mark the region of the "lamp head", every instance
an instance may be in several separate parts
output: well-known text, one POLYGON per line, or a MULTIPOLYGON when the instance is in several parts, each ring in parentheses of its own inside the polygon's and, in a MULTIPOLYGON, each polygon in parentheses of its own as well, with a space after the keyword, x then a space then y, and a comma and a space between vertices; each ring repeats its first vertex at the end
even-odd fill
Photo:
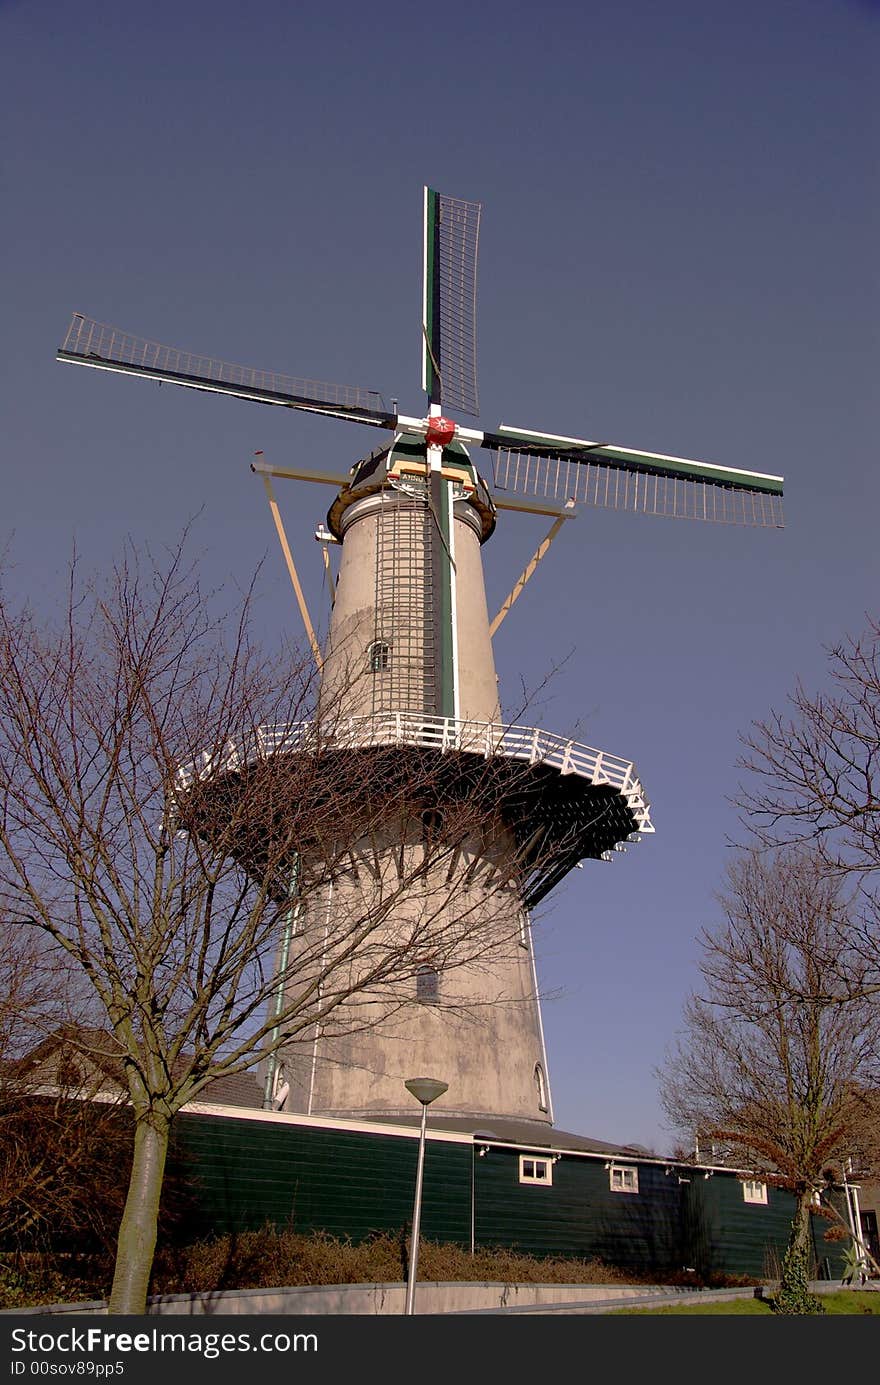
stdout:
POLYGON ((429 1077, 418 1077, 406 1081, 405 1085, 407 1089, 421 1104, 426 1106, 442 1095, 448 1088, 448 1084, 429 1077))

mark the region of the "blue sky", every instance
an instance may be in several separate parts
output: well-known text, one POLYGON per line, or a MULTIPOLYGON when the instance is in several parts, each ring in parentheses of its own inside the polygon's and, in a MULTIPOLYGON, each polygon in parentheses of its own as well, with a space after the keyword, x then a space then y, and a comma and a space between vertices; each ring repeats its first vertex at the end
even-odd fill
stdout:
MULTIPOLYGON (((635 761, 651 801, 656 834, 613 861, 576 870, 536 918, 544 1012, 557 1125, 600 1138, 667 1146, 654 1075, 697 976, 697 929, 719 919, 715 900, 733 831, 739 733, 783 700, 798 674, 812 687, 825 679, 823 647, 878 613, 876 401, 880 5, 862 0, 687 0, 474 6, 451 0, 438 10, 399 3, 118 3, 0 0, 4 281, 4 495, 0 542, 8 541, 17 584, 50 609, 74 539, 87 566, 105 566, 125 538, 171 542, 194 513, 209 582, 242 582, 264 554, 258 619, 267 642, 299 621, 251 456, 341 471, 376 444, 368 429, 58 365, 53 356, 73 309, 157 340, 247 364, 377 389, 419 414, 421 185, 484 203, 478 283, 478 355, 483 427, 504 422, 786 475, 786 530, 764 531, 586 510, 568 525, 495 640, 506 706, 560 665, 527 718, 635 761)), ((279 482, 279 497, 316 618, 327 618, 319 551, 312 538, 331 493, 279 482)), ((546 528, 543 519, 504 516, 485 554, 490 609, 496 609, 546 528)))

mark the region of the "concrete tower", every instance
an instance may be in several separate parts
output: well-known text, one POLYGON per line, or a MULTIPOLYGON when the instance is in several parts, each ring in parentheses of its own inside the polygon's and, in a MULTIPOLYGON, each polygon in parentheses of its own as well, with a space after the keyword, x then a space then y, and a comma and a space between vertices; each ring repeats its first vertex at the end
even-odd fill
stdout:
MULTIPOLYGON (((419 755, 421 767, 436 762, 437 799, 415 805, 412 831, 403 849, 417 859, 423 832, 445 833, 444 798, 476 763, 502 776, 493 802, 440 878, 426 880, 432 910, 479 910, 507 943, 488 958, 428 957, 400 987, 398 1011, 373 1025, 360 1023, 370 996, 359 993, 353 1033, 325 1035, 317 1026, 310 1043, 283 1052, 274 1079, 283 1109, 316 1115, 389 1117, 412 1114, 403 1079, 415 1071, 440 1073, 449 1086, 437 1109, 476 1120, 498 1116, 551 1124, 552 1108, 528 909, 584 855, 604 855, 634 832, 650 829, 646 807, 631 765, 541 732, 502 725, 480 553, 495 527, 495 507, 461 443, 432 439, 430 427, 424 437, 403 434, 356 466, 328 513, 329 530, 342 547, 331 627, 324 655, 319 721, 350 754, 371 754, 419 755)), ((320 930, 325 919, 368 914, 373 896, 399 873, 400 830, 390 821, 377 853, 375 822, 368 843, 361 841, 361 825, 355 820, 338 823, 353 866, 309 895, 307 927, 320 930)), ((390 927, 408 928, 414 904, 410 895, 399 903, 390 927)))

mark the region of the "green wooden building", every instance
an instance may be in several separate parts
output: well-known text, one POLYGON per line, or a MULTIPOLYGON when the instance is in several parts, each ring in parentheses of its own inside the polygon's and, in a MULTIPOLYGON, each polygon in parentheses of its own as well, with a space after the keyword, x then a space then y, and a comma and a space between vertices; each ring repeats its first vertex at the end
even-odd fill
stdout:
MULTIPOLYGON (((728 1167, 668 1161, 632 1147, 617 1147, 548 1128, 537 1136, 533 1124, 493 1120, 491 1129, 457 1129, 451 1120, 427 1132, 421 1235, 471 1248, 503 1247, 534 1255, 597 1259, 632 1271, 774 1276, 784 1253, 794 1208, 793 1196, 728 1167)), ((189 1205, 178 1233, 189 1240, 269 1225, 304 1233, 320 1230, 357 1241, 376 1233, 400 1234, 411 1218, 418 1143, 417 1125, 306 1117, 264 1110, 205 1104, 185 1108, 176 1121, 172 1165, 190 1188, 189 1205)), ((817 1273, 822 1278, 840 1277, 840 1245, 823 1240, 829 1221, 815 1216, 813 1228, 817 1273)))

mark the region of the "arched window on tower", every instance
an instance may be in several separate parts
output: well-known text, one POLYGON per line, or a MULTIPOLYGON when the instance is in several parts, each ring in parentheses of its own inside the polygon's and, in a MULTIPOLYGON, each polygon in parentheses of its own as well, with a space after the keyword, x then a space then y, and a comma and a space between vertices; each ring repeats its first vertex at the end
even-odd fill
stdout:
POLYGON ((273 1105, 275 1110, 283 1110, 290 1092, 290 1085, 286 1077, 283 1064, 279 1063, 276 1069, 273 1084, 273 1105))
POLYGON ((421 813, 422 836, 425 841, 436 841, 443 829, 444 818, 441 810, 428 808, 421 813))
POLYGON ((422 964, 416 974, 416 1002, 423 1004, 439 1004, 439 974, 436 968, 429 964, 422 964))
POLYGON ((546 1078, 542 1064, 539 1061, 534 1068, 534 1075, 537 1092, 538 1106, 541 1111, 547 1112, 548 1107, 546 1078))
POLYGON ((371 672, 376 673, 387 671, 390 666, 391 646, 386 640, 375 640, 368 648, 368 665, 371 672))

